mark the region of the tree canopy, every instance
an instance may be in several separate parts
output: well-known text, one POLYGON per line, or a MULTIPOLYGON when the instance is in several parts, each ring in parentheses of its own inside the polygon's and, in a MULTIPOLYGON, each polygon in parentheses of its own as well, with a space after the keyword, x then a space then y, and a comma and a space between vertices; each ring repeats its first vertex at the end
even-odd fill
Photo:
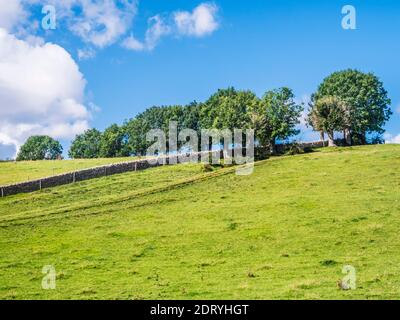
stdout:
POLYGON ((372 73, 363 73, 357 70, 348 69, 344 71, 336 72, 325 78, 315 94, 312 97, 312 103, 326 96, 337 97, 349 107, 350 123, 349 129, 353 142, 364 144, 366 143, 366 134, 375 132, 380 133, 384 132, 383 127, 392 114, 390 107, 391 101, 388 97, 388 94, 384 87, 382 82, 372 73))
POLYGON ((185 128, 192 128, 196 130, 198 126, 198 107, 196 103, 193 103, 187 106, 182 106, 178 105, 158 107, 154 106, 146 110, 124 124, 125 131, 127 140, 127 144, 130 154, 137 155, 145 155, 148 147, 153 143, 146 141, 146 134, 153 129, 161 129, 166 134, 167 140, 169 136, 169 127, 170 121, 176 121, 178 125, 178 130, 185 128))
POLYGON ((110 126, 103 134, 94 129, 88 131, 76 137, 71 147, 70 157, 110 157, 130 155, 145 155, 152 142, 147 141, 146 134, 153 129, 160 129, 166 134, 167 142, 169 137, 169 127, 171 120, 178 123, 178 132, 183 129, 191 129, 197 132, 200 144, 201 129, 244 129, 253 128, 257 130, 256 134, 258 139, 268 145, 274 145, 277 139, 285 139, 299 132, 295 127, 299 123, 302 107, 294 102, 293 92, 287 88, 283 88, 267 92, 261 100, 251 91, 237 90, 231 87, 226 89, 220 89, 203 103, 193 102, 184 106, 179 105, 167 106, 153 106, 124 123, 122 127, 115 125, 110 126), (253 120, 258 117, 257 121, 253 120))
POLYGON ((329 139, 329 146, 335 146, 334 137, 334 132, 342 130, 349 126, 349 109, 347 105, 337 97, 330 96, 326 96, 321 98, 315 102, 308 116, 308 123, 317 131, 327 132, 329 139))
POLYGON ((89 158, 100 158, 100 151, 101 139, 102 135, 101 132, 96 129, 90 129, 81 134, 76 136, 71 145, 69 152, 69 156, 74 159, 89 158))
POLYGON ((256 131, 256 136, 262 146, 267 146, 271 147, 272 152, 275 152, 275 146, 278 139, 283 140, 299 133, 299 130, 295 127, 300 123, 299 119, 303 110, 303 106, 294 102, 294 95, 291 89, 284 87, 282 88, 266 92, 260 102, 250 109, 250 116, 253 126, 256 131))
POLYGON ((18 153, 17 157, 17 161, 30 160, 55 160, 61 157, 63 149, 60 143, 52 138, 48 136, 31 136, 21 147, 18 153))
MULTIPOLYGON (((302 104, 296 103, 293 91, 286 87, 268 91, 260 98, 250 90, 237 90, 232 87, 225 89, 220 89, 202 103, 193 102, 187 105, 155 106, 147 109, 133 118, 124 122, 121 127, 114 123, 102 133, 95 129, 91 129, 76 137, 71 146, 69 153, 70 157, 77 158, 114 157, 136 155, 145 155, 152 142, 147 141, 147 133, 153 129, 159 129, 164 132, 168 143, 170 122, 175 121, 178 125, 178 133, 183 129, 191 129, 197 132, 200 139, 202 129, 254 129, 257 141, 261 146, 270 147, 272 152, 276 151, 275 144, 298 134, 299 130, 297 126, 300 122, 301 115, 304 109, 302 104)), ((312 96, 310 113, 308 117, 309 124, 317 131, 326 132, 333 142, 333 132, 342 130, 353 138, 353 142, 365 143, 366 134, 373 132, 382 133, 384 125, 392 113, 389 106, 390 101, 381 81, 371 73, 366 74, 355 70, 347 70, 336 72, 325 79, 312 96)))
POLYGON ((250 119, 248 110, 254 108, 259 102, 259 100, 253 92, 249 91, 238 91, 232 87, 225 89, 220 89, 214 94, 201 106, 200 117, 200 127, 206 129, 229 129, 233 131, 235 129, 244 129, 250 127, 250 119))
POLYGON ((113 124, 104 131, 101 136, 100 141, 99 156, 103 158, 118 157, 124 157, 129 155, 129 152, 127 144, 127 137, 125 132, 123 128, 120 128, 117 124, 113 124))

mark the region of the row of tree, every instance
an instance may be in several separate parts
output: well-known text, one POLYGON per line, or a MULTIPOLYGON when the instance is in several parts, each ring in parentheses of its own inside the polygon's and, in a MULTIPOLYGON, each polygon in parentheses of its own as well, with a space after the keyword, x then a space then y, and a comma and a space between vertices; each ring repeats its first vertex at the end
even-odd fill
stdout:
POLYGON ((127 121, 120 127, 114 124, 105 130, 103 134, 93 128, 76 137, 71 146, 69 153, 70 158, 82 158, 113 157, 133 155, 145 155, 148 148, 153 142, 147 140, 146 134, 153 129, 162 129, 169 137, 169 125, 171 121, 176 121, 178 125, 178 132, 182 129, 191 129, 197 131, 200 139, 200 129, 246 129, 255 128, 256 138, 261 145, 271 147, 274 151, 277 140, 282 140, 299 133, 296 128, 303 110, 303 106, 294 102, 294 95, 291 89, 285 88, 269 91, 260 100, 252 91, 239 91, 233 88, 219 90, 203 103, 194 102, 185 106, 173 106, 151 107, 136 117, 127 121))
MULTIPOLYGON (((298 126, 305 106, 296 102, 292 89, 284 88, 268 91, 260 98, 250 91, 242 91, 230 88, 219 90, 203 103, 194 102, 185 106, 174 106, 152 107, 120 126, 113 124, 102 133, 96 129, 91 129, 77 136, 72 142, 69 152, 70 158, 120 157, 134 155, 145 155, 147 149, 153 143, 146 140, 146 134, 152 129, 162 129, 168 136, 169 121, 177 121, 179 130, 185 128, 193 129, 200 134, 200 129, 254 129, 257 142, 261 146, 269 148, 274 152, 278 141, 283 141, 299 133, 298 126)), ((372 73, 363 73, 356 70, 346 70, 334 73, 325 79, 311 98, 308 111, 307 122, 314 130, 321 133, 321 140, 327 134, 331 145, 334 145, 335 132, 343 132, 347 144, 366 144, 368 133, 384 133, 383 126, 391 116, 390 101, 381 81, 372 73)), ((27 143, 31 147, 23 146, 18 156, 19 160, 46 158, 56 158, 61 152, 60 145, 53 140, 50 144, 49 137, 36 137, 48 142, 48 148, 37 142, 35 148, 40 145, 42 152, 33 152, 29 150, 33 145, 29 139, 27 143)))

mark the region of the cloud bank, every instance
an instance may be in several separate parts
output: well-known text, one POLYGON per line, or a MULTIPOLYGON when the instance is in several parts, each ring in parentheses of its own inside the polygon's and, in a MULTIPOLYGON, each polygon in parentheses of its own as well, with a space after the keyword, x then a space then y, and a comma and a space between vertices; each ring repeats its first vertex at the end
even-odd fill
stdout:
POLYGON ((61 139, 69 139, 89 127, 90 112, 83 104, 86 82, 77 65, 67 51, 55 44, 32 44, 27 41, 18 39, 4 29, 0 29, 0 144, 13 147, 15 151, 30 135, 39 134, 44 134, 61 139))
POLYGON ((20 0, 0 0, 0 28, 3 28, 9 30, 13 28, 22 21, 26 19, 27 15, 20 0))

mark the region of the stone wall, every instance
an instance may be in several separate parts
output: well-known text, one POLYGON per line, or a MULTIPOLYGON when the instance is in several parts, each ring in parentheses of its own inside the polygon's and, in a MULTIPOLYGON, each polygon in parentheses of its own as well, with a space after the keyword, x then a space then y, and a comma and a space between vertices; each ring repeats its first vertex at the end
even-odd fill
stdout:
POLYGON ((210 156, 213 153, 220 157, 220 151, 215 152, 185 154, 167 157, 161 157, 145 160, 138 160, 101 166, 77 171, 44 178, 5 186, 0 186, 0 197, 4 197, 21 193, 28 193, 41 190, 47 188, 74 183, 77 182, 101 177, 123 173, 133 171, 140 171, 159 166, 193 161, 193 162, 201 160, 202 155, 210 156))
MULTIPOLYGON (((222 159, 224 156, 222 151, 208 151, 189 154, 180 154, 180 155, 160 157, 151 159, 138 160, 127 162, 113 164, 91 168, 40 179, 4 186, 0 186, 0 197, 4 197, 21 193, 28 193, 41 190, 47 188, 59 186, 96 178, 133 171, 140 171, 155 167, 162 165, 172 165, 177 163, 194 162, 200 162, 202 159, 205 162, 211 162, 212 157, 222 159)), ((318 148, 321 147, 326 146, 327 142, 316 142, 314 143, 301 144, 302 147, 318 148)))
MULTIPOLYGON (((320 148, 327 147, 328 145, 328 141, 316 141, 318 142, 299 143, 296 144, 298 147, 304 150, 307 149, 320 148)), ((286 152, 291 146, 291 144, 280 144, 276 146, 277 152, 282 154, 286 152)))

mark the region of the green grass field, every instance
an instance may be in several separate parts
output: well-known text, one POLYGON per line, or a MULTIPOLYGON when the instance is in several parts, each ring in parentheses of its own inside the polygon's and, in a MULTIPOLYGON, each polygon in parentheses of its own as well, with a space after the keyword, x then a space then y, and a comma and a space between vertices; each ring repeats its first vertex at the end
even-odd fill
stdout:
POLYGON ((132 158, 114 158, 110 159, 85 159, 56 161, 32 161, 10 162, 0 162, 0 186, 40 178, 42 178, 55 175, 98 166, 121 162, 135 160, 132 158))
MULTIPOLYGON (((181 165, 113 176, 6 198, 0 199, 0 298, 5 299, 363 299, 400 299, 400 145, 383 145, 319 151, 303 155, 274 158, 257 163, 253 175, 237 177, 233 168, 216 169, 212 172, 204 172, 202 165, 181 165), (357 273, 357 290, 344 291, 338 288, 337 281, 344 277, 341 270, 345 264, 355 266, 357 273), (57 290, 42 290, 41 285, 44 265, 53 265, 57 272, 57 290)), ((3 181, 15 179, 5 170, 0 168, 3 181)))

